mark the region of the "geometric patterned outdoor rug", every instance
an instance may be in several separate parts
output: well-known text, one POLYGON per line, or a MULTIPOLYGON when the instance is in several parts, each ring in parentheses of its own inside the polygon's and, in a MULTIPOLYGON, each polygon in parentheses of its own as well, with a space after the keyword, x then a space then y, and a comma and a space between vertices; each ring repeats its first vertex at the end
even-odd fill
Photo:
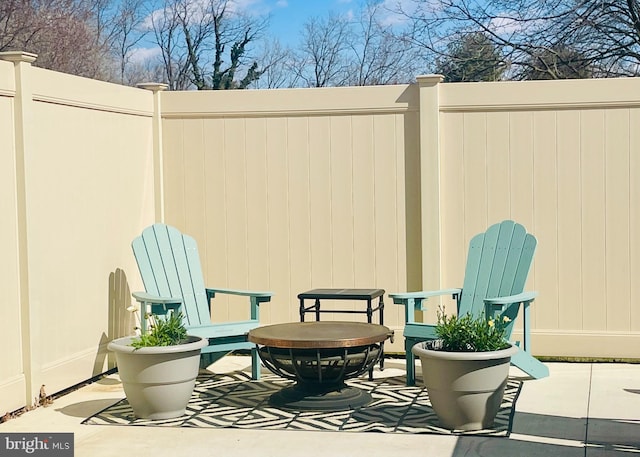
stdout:
POLYGON ((405 377, 401 376, 375 379, 371 382, 365 377, 348 380, 347 384, 370 392, 374 400, 370 404, 353 410, 329 412, 300 412, 281 409, 269 405, 268 400, 271 394, 293 383, 276 375, 263 375, 260 381, 252 381, 244 371, 225 374, 199 374, 194 392, 185 415, 178 418, 162 420, 136 419, 126 399, 120 401, 83 421, 83 424, 223 428, 289 430, 400 433, 418 433, 497 436, 505 437, 510 435, 516 402, 523 382, 510 379, 505 390, 503 403, 492 428, 473 432, 453 431, 441 427, 429 401, 428 395, 423 386, 405 387, 405 377))

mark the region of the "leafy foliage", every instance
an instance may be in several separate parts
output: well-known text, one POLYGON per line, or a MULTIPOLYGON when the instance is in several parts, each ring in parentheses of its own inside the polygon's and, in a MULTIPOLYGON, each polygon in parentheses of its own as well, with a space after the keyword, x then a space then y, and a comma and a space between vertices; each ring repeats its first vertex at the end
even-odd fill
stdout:
POLYGON ((155 315, 147 316, 153 321, 150 332, 140 335, 140 337, 131 342, 131 346, 137 349, 142 347, 165 346, 176 345, 185 341, 187 337, 187 332, 183 322, 183 313, 174 311, 164 318, 155 315))
POLYGON ((509 347, 509 343, 505 341, 505 327, 510 322, 509 318, 505 316, 502 320, 486 319, 483 315, 475 319, 470 313, 460 317, 454 315, 448 316, 441 311, 438 314, 438 320, 436 328, 436 333, 442 344, 440 349, 444 351, 459 352, 482 352, 500 350, 509 347))

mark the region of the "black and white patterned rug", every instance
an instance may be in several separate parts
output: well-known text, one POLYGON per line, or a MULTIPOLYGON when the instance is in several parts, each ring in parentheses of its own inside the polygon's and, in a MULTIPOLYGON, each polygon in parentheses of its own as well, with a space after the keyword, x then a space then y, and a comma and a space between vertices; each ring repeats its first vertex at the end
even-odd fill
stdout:
POLYGON ((227 374, 202 374, 197 378, 196 386, 185 415, 174 419, 160 420, 136 419, 126 398, 83 421, 84 424, 101 425, 119 425, 261 429, 404 433, 466 434, 509 437, 511 430, 516 401, 522 386, 522 381, 510 379, 505 390, 504 399, 495 421, 493 428, 471 432, 453 431, 441 427, 431 406, 427 392, 423 386, 406 387, 404 376, 381 378, 370 381, 365 377, 349 380, 346 384, 368 391, 374 400, 367 405, 354 410, 330 412, 299 412, 281 409, 271 406, 268 401, 271 394, 293 383, 274 375, 265 375, 258 381, 252 381, 245 372, 235 372, 227 374))

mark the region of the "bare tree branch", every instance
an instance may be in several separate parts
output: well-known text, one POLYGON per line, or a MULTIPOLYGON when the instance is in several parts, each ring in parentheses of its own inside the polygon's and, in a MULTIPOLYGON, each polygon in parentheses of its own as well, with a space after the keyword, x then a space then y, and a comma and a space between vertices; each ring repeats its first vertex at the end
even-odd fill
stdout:
POLYGON ((638 17, 640 6, 638 0, 488 0, 481 2, 474 0, 413 0, 411 8, 397 9, 412 23, 413 41, 433 57, 441 59, 449 57, 448 44, 460 33, 483 33, 498 47, 508 68, 507 76, 513 79, 542 78, 636 76, 640 70, 640 24, 638 17))
POLYGON ((263 19, 255 17, 249 18, 233 10, 229 0, 166 0, 164 9, 154 15, 154 29, 156 42, 161 49, 168 83, 171 89, 185 89, 193 87, 200 90, 207 89, 224 89, 243 88, 261 76, 257 62, 249 62, 247 51, 249 46, 263 30, 266 24, 263 19), (245 75, 238 80, 236 76, 241 69, 246 69, 245 75), (226 58, 230 62, 225 66, 226 58))

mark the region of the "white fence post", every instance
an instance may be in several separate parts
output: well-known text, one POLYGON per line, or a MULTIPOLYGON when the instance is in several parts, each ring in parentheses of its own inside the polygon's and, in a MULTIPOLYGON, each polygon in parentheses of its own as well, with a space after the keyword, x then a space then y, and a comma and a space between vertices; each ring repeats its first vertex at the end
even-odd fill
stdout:
POLYGON ((163 165, 162 123, 161 98, 160 93, 168 88, 168 84, 148 82, 137 84, 137 87, 148 90, 153 92, 154 107, 153 120, 153 148, 154 170, 154 189, 155 211, 155 222, 165 222, 164 209, 164 188, 163 165))
POLYGON ((420 126, 421 217, 422 249, 422 290, 440 289, 441 269, 440 184, 440 146, 439 137, 440 133, 439 116, 439 84, 445 78, 441 75, 431 75, 416 76, 419 88, 420 126))
POLYGON ((32 114, 33 97, 30 76, 31 65, 37 58, 36 54, 18 51, 0 52, 0 59, 13 62, 15 71, 14 127, 15 149, 15 173, 17 220, 18 257, 19 267, 19 294, 21 325, 22 367, 25 379, 25 405, 30 406, 38 396, 42 382, 42 361, 37 347, 39 310, 30 300, 29 291, 28 225, 27 214, 27 181, 26 158, 30 153, 31 137, 33 133, 28 130, 33 127, 32 114))

